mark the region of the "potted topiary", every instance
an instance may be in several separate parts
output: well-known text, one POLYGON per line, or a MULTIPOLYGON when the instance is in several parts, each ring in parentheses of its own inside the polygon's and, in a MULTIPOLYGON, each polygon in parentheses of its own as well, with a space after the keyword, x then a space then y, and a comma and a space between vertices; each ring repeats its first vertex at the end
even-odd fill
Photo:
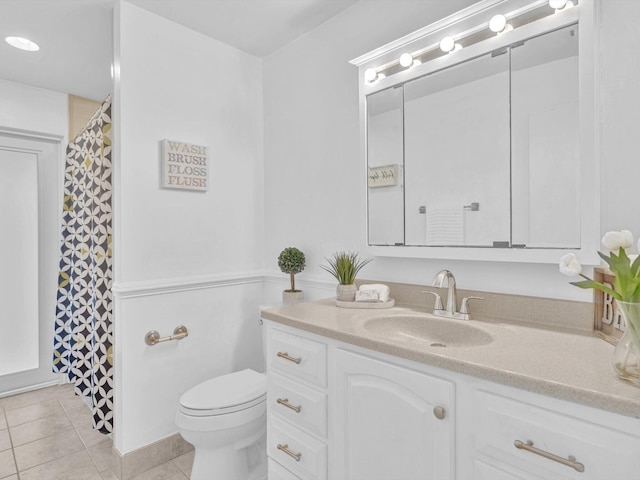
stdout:
POLYGON ((336 299, 339 301, 354 301, 357 289, 355 285, 355 278, 359 271, 366 265, 372 261, 372 258, 360 258, 358 252, 334 252, 331 258, 326 258, 329 265, 321 265, 321 268, 333 275, 337 279, 339 283, 336 290, 336 299))
POLYGON ((300 290, 296 290, 295 285, 295 274, 302 272, 306 266, 304 253, 295 247, 286 247, 280 254, 278 258, 278 265, 283 273, 286 273, 290 275, 290 280, 291 288, 283 291, 282 302, 286 305, 304 302, 304 293, 300 290))

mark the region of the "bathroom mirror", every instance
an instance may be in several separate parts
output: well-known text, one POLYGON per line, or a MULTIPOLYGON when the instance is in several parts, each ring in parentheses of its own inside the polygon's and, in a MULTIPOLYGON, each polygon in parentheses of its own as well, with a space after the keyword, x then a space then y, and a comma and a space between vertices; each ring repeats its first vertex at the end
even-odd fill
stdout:
POLYGON ((403 139, 403 87, 399 86, 379 92, 368 99, 368 177, 367 181, 369 190, 368 197, 369 240, 370 244, 387 245, 404 245, 404 194, 402 169, 404 152, 403 139), (392 174, 395 178, 385 178, 392 174))
POLYGON ((510 156, 509 133, 509 54, 502 51, 498 54, 490 53, 404 84, 405 110, 404 130, 405 164, 405 244, 424 246, 463 246, 492 247, 497 244, 510 243, 510 193, 509 170, 510 156))
MULTIPOLYGON (((452 54, 433 53, 434 47, 418 49, 416 33, 407 43, 427 60, 403 69, 393 56, 410 49, 397 40, 385 57, 384 48, 370 53, 371 58, 353 60, 360 67, 367 180, 367 242, 371 254, 395 256, 511 261, 556 262, 566 249, 577 251, 594 260, 599 235, 597 213, 598 198, 596 170, 593 155, 594 115, 591 106, 593 61, 583 53, 592 45, 592 38, 583 41, 579 22, 590 22, 591 3, 581 1, 582 13, 548 14, 505 34, 490 34, 452 54), (373 57, 382 66, 372 69, 386 74, 367 79, 365 72, 373 57)), ((536 2, 536 13, 546 5, 536 2)), ((432 31, 424 36, 433 43, 432 31)), ((473 25, 473 18, 463 26, 473 25)))
POLYGON ((572 25, 495 51, 374 94, 367 97, 368 176, 379 174, 382 166, 396 166, 405 175, 393 184, 369 182, 369 244, 376 245, 450 246, 505 248, 580 248, 579 197, 574 173, 579 171, 578 38, 576 25, 572 25))

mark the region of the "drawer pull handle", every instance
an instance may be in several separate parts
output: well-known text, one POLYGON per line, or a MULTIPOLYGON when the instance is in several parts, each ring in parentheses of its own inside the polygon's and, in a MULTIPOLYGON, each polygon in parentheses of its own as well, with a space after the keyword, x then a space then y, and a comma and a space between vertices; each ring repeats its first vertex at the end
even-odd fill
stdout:
POLYGON ((288 449, 288 444, 277 444, 277 449, 282 451, 293 458, 298 462, 300 461, 302 454, 303 453, 294 453, 288 449))
POLYGON ((584 472, 585 468, 583 464, 579 462, 577 462, 575 457, 571 454, 567 459, 534 447, 533 441, 529 440, 525 443, 519 440, 514 440, 514 446, 519 449, 523 449, 570 467, 574 469, 579 472, 584 472))
POLYGON ((276 401, 277 403, 297 412, 295 413, 300 413, 301 409, 301 405, 297 406, 292 405, 288 402, 288 398, 283 398, 285 399, 278 398, 276 401))
POLYGON ((292 362, 297 363, 295 364, 300 364, 302 359, 300 358, 296 358, 289 356, 287 352, 277 352, 277 357, 283 358, 292 362))
POLYGON ((445 408, 440 406, 436 406, 435 408, 434 406, 433 412, 435 417, 440 420, 444 419, 446 416, 446 410, 445 408))

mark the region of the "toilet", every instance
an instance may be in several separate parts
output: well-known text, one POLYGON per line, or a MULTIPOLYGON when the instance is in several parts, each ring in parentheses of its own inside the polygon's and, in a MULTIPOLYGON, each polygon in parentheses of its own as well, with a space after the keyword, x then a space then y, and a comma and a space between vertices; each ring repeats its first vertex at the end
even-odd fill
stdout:
POLYGON ((182 395, 176 417, 176 423, 183 438, 195 447, 195 455, 190 480, 267 480, 266 445, 266 375, 247 369, 207 380, 193 387, 182 395))

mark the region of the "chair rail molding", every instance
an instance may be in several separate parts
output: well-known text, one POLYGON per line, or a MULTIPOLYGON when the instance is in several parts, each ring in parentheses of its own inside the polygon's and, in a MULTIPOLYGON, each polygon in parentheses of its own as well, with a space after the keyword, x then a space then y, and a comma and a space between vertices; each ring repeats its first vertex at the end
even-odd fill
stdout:
POLYGON ((218 274, 212 275, 203 275, 157 279, 145 281, 121 282, 114 282, 112 289, 113 293, 122 299, 148 296, 196 290, 225 287, 238 285, 262 283, 264 280, 264 276, 263 272, 243 272, 241 273, 218 274))

